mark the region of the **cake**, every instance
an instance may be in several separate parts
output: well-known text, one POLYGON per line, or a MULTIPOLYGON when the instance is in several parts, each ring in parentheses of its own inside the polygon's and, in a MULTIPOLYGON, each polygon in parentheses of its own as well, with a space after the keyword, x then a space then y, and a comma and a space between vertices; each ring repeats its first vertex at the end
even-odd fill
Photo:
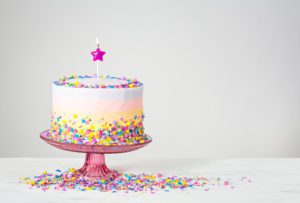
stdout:
POLYGON ((51 127, 49 131, 48 139, 60 142, 77 144, 98 145, 128 145, 142 143, 148 138, 144 133, 143 121, 144 117, 143 112, 143 84, 135 79, 130 79, 123 77, 101 76, 99 78, 95 76, 72 76, 57 80, 52 83, 52 104, 51 127))

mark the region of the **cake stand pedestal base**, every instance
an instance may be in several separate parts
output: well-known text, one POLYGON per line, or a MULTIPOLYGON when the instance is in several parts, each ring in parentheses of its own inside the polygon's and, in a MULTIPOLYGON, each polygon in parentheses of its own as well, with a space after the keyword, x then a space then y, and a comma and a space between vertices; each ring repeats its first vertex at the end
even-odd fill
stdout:
POLYGON ((76 144, 70 143, 58 142, 51 139, 51 131, 47 130, 40 134, 41 139, 47 143, 57 148, 64 150, 75 152, 86 153, 86 157, 85 162, 82 168, 76 171, 80 176, 86 179, 96 180, 103 179, 107 180, 109 179, 113 179, 119 175, 118 171, 111 170, 107 167, 105 163, 105 159, 104 155, 107 154, 125 153, 137 150, 145 146, 150 143, 152 139, 149 135, 145 135, 145 138, 142 143, 121 145, 107 145, 109 146, 97 145, 76 144))
POLYGON ((90 153, 86 153, 85 163, 81 169, 77 170, 78 173, 82 176, 89 179, 112 179, 118 176, 118 173, 115 171, 108 168, 105 163, 105 156, 104 154, 90 153))

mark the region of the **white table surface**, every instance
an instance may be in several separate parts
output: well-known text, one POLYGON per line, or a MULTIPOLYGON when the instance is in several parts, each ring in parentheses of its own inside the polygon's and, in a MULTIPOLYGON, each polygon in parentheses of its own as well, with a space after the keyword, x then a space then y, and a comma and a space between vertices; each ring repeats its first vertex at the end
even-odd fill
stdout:
POLYGON ((176 159, 163 159, 159 160, 151 159, 120 160, 109 156, 106 164, 112 169, 116 169, 123 172, 142 173, 162 173, 166 175, 193 176, 198 175, 206 177, 212 177, 229 178, 235 187, 233 189, 221 187, 205 191, 203 189, 173 190, 169 192, 159 192, 155 194, 145 193, 116 193, 93 191, 64 191, 49 190, 45 192, 39 189, 29 189, 27 185, 18 183, 18 178, 22 177, 38 175, 44 171, 53 172, 57 169, 66 169, 72 167, 78 168, 82 165, 84 160, 79 158, 47 158, 43 159, 39 158, 0 158, 0 202, 70 202, 74 203, 79 202, 130 202, 132 203, 139 202, 228 202, 232 203, 236 202, 241 203, 252 202, 300 202, 300 159, 228 159, 218 160, 192 159, 188 160, 176 159), (239 180, 244 176, 250 177, 251 183, 239 180))

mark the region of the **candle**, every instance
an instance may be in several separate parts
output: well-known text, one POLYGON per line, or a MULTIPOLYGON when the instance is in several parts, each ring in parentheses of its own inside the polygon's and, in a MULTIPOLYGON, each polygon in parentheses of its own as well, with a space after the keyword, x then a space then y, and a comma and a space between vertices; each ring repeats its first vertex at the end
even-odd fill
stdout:
POLYGON ((100 49, 100 45, 98 44, 100 44, 98 38, 96 38, 97 49, 94 51, 90 52, 93 57, 93 61, 96 61, 97 63, 97 78, 99 78, 99 61, 103 61, 103 56, 104 56, 106 52, 105 52, 100 49))

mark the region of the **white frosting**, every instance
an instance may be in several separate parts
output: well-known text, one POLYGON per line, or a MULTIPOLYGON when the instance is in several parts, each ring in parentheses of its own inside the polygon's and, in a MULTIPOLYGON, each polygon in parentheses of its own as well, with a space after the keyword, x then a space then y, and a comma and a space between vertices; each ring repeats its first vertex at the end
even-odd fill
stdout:
POLYGON ((111 99, 127 101, 132 100, 130 99, 142 98, 143 94, 143 86, 138 87, 134 88, 75 88, 63 86, 59 86, 54 84, 52 86, 52 91, 53 99, 57 98, 64 99, 72 100, 73 99, 75 103, 77 101, 75 100, 86 99, 93 99, 93 100, 97 99, 102 100, 111 99))
POLYGON ((77 79, 71 79, 67 80, 70 82, 74 82, 78 81, 80 83, 85 85, 90 86, 98 84, 109 85, 116 85, 125 84, 129 83, 125 80, 118 79, 112 78, 79 78, 77 79))

